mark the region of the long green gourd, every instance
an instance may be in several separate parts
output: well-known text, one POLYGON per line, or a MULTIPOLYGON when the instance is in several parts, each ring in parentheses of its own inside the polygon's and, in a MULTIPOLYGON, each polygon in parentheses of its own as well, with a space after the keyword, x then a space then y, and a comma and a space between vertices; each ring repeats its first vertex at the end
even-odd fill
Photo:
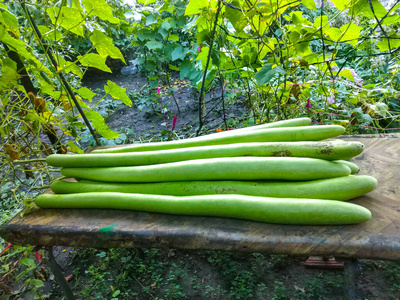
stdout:
POLYGON ((243 219, 262 222, 301 225, 336 225, 361 223, 370 219, 371 215, 369 210, 361 206, 351 203, 332 200, 308 199, 292 199, 272 198, 237 195, 213 195, 182 197, 155 195, 112 193, 83 193, 79 194, 66 194, 62 195, 50 194, 41 194, 34 200, 40 208, 76 208, 133 210, 157 213, 222 217, 243 219))
POLYGON ((264 124, 251 126, 237 129, 234 129, 217 133, 209 134, 202 136, 196 137, 196 139, 200 139, 207 138, 215 136, 228 135, 249 130, 256 130, 272 128, 290 127, 305 126, 309 126, 311 123, 311 119, 306 117, 304 118, 298 118, 273 122, 264 124))
POLYGON ((344 127, 336 125, 322 125, 320 126, 310 126, 273 128, 254 130, 247 130, 225 135, 221 135, 215 134, 198 138, 179 140, 164 142, 160 142, 137 144, 122 147, 98 149, 92 151, 92 153, 111 153, 128 152, 151 151, 202 146, 218 145, 239 143, 262 142, 279 142, 310 141, 318 141, 342 135, 345 131, 344 127))
POLYGON ((357 164, 354 163, 346 160, 340 159, 342 160, 335 160, 335 162, 341 163, 347 165, 351 170, 351 174, 357 174, 359 171, 360 170, 357 164))
POLYGON ((282 180, 303 181, 337 177, 350 175, 351 170, 346 165, 325 160, 309 158, 267 157, 234 157, 230 158, 219 158, 201 159, 144 166, 122 167, 66 168, 62 168, 60 172, 63 176, 77 178, 99 181, 110 182, 153 182, 176 181, 209 180, 282 180))
POLYGON ((348 142, 344 143, 328 142, 281 142, 259 143, 244 143, 184 148, 154 151, 119 153, 105 153, 76 155, 54 154, 47 157, 46 162, 50 165, 57 167, 101 167, 128 166, 149 165, 197 159, 224 157, 255 156, 264 157, 302 157, 317 158, 329 160, 342 160, 354 157, 362 153, 364 146, 361 142, 348 142))
POLYGON ((238 194, 256 196, 286 198, 296 198, 327 199, 343 201, 352 199, 370 192, 377 187, 377 181, 374 177, 365 175, 347 176, 334 178, 300 182, 280 182, 272 181, 268 182, 256 181, 194 181, 172 182, 150 183, 116 183, 100 182, 84 180, 77 182, 66 181, 62 180, 56 181, 51 184, 51 189, 54 193, 61 194, 83 193, 94 192, 113 192, 185 196, 223 194, 238 194))

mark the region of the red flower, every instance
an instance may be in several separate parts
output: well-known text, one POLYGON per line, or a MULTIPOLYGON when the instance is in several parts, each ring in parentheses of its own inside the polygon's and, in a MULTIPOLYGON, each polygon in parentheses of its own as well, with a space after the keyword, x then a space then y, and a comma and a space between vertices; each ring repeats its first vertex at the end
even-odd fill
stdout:
POLYGON ((172 123, 172 130, 170 131, 174 131, 176 125, 177 119, 177 117, 175 116, 173 116, 172 123))

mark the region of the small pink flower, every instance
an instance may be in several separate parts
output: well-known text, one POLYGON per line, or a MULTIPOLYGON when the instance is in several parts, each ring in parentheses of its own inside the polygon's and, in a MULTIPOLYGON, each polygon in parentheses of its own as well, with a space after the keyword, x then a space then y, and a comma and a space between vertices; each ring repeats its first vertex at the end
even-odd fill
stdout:
POLYGON ((161 94, 159 87, 157 87, 157 93, 160 94, 161 94))
POLYGON ((170 131, 174 131, 176 125, 177 119, 177 117, 175 116, 173 116, 172 123, 172 130, 170 131))
POLYGON ((331 97, 330 97, 326 100, 331 104, 333 104, 335 101, 335 99, 331 97))
POLYGON ((201 46, 198 46, 197 48, 197 52, 198 50, 200 53, 201 49, 201 46))

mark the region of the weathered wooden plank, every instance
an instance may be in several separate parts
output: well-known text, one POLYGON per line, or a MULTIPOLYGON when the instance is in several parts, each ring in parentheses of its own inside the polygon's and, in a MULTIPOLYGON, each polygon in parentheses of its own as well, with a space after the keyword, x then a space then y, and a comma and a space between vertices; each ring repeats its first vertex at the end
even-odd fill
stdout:
POLYGON ((379 183, 378 188, 372 192, 352 201, 370 209, 373 215, 371 220, 363 224, 340 226, 299 226, 279 225, 220 218, 165 215, 131 211, 38 209, 22 218, 17 216, 0 229, 0 235, 6 240, 14 244, 52 246, 57 245, 105 248, 114 247, 147 247, 193 249, 206 249, 298 255, 313 255, 394 260, 400 260, 400 134, 373 136, 342 136, 341 138, 364 142, 365 148, 364 153, 352 160, 360 166, 360 173, 375 176, 379 183))

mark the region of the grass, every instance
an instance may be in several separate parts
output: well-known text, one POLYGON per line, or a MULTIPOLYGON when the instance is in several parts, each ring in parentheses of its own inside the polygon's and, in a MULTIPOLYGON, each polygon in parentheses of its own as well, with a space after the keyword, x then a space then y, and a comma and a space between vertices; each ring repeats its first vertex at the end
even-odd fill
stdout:
MULTIPOLYGON (((74 292, 84 299, 271 299, 343 299, 344 281, 343 270, 308 269, 302 265, 306 258, 281 255, 248 254, 214 251, 190 251, 149 249, 143 250, 135 249, 112 249, 104 250, 75 248, 74 253, 74 292)), ((357 292, 359 299, 397 299, 400 295, 400 263, 365 260, 360 262, 360 275, 357 282, 357 292)))

